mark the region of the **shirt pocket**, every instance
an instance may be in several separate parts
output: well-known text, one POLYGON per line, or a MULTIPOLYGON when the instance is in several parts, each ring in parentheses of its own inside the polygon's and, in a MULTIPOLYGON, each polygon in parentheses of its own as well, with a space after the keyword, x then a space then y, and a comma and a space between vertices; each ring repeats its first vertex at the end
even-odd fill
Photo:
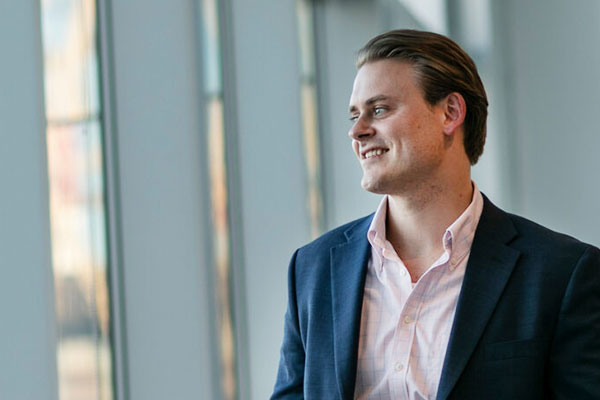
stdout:
POLYGON ((543 342, 541 339, 529 339, 525 340, 517 340, 485 344, 484 354, 485 360, 504 360, 522 358, 536 358, 542 354, 543 342))

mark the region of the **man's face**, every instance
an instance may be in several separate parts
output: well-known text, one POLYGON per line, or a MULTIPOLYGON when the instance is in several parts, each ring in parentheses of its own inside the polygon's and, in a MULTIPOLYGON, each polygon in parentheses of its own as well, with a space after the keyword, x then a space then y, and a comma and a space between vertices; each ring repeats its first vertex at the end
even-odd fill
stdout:
POLYGON ((396 60, 387 59, 368 63, 362 66, 357 73, 350 101, 350 116, 353 123, 348 135, 352 138, 352 146, 363 170, 363 177, 361 183, 364 189, 379 194, 402 194, 428 184, 434 184, 445 154, 446 140, 443 130, 445 115, 444 107, 440 104, 433 106, 426 102, 418 85, 414 69, 410 64, 396 60))

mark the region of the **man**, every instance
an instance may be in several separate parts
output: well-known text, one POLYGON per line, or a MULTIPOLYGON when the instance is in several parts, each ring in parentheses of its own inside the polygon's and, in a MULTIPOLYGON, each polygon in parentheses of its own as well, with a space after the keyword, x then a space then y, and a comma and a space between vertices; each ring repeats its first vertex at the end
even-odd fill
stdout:
POLYGON ((289 267, 289 298, 279 370, 273 398, 346 399, 600 399, 600 250, 498 209, 481 194, 470 178, 470 169, 484 150, 487 97, 473 61, 457 44, 439 34, 401 29, 376 36, 359 52, 357 72, 350 101, 351 144, 363 170, 362 186, 369 191, 385 195, 376 213, 331 231, 294 253, 289 267))

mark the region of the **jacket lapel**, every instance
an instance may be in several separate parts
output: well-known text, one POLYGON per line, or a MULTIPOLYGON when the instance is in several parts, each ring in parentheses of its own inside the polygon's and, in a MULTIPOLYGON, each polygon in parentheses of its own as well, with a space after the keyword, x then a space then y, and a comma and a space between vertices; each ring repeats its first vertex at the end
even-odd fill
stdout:
POLYGON ((504 288, 513 270, 520 253, 506 245, 517 233, 509 217, 502 211, 497 208, 484 196, 484 207, 474 239, 459 299, 439 385, 437 399, 442 400, 448 397, 472 354, 492 314, 504 288))
POLYGON ((370 247, 367 237, 367 231, 373 216, 366 218, 344 233, 348 241, 341 245, 331 248, 330 259, 333 321, 334 354, 335 372, 338 383, 339 394, 342 399, 352 399, 354 390, 357 364, 357 354, 364 287, 368 262, 370 255, 370 247))

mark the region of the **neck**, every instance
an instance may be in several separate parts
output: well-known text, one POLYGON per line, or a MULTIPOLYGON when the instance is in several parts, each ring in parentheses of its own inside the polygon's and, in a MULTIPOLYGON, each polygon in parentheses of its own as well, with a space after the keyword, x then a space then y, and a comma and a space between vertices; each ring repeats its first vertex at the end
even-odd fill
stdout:
POLYGON ((408 269, 415 282, 443 252, 442 237, 446 229, 461 215, 471 202, 473 192, 473 188, 469 175, 458 184, 444 185, 443 183, 425 186, 413 192, 409 195, 389 195, 386 225, 386 236, 408 269))

